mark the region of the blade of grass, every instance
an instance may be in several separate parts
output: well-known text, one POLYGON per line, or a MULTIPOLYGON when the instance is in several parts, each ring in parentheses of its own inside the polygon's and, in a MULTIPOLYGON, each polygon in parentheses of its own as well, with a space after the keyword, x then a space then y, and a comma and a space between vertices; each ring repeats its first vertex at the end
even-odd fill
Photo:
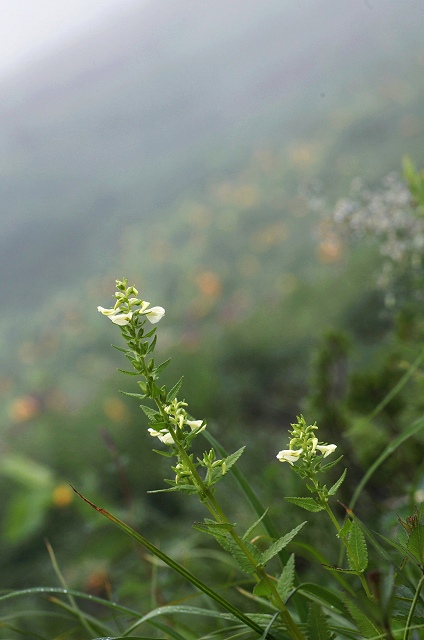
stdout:
POLYGON ((349 504, 349 508, 353 509, 362 491, 374 473, 389 456, 402 444, 411 437, 420 431, 424 426, 424 416, 418 419, 408 428, 396 438, 388 444, 380 455, 368 469, 359 483, 355 491, 349 504))
MULTIPOLYGON (((194 586, 213 600, 222 606, 222 607, 260 635, 262 635, 264 630, 261 627, 251 620, 236 607, 209 587, 181 565, 175 561, 145 538, 123 522, 104 509, 97 506, 82 495, 73 487, 71 488, 89 505, 116 525, 128 535, 178 573, 194 586)), ((269 635, 269 640, 273 637, 269 635)))
MULTIPOLYGON (((98 633, 98 629, 93 628, 88 622, 85 615, 83 613, 79 608, 76 601, 72 595, 68 595, 69 602, 72 609, 75 614, 75 616, 79 621, 81 625, 87 632, 90 636, 94 632, 98 633)), ((50 558, 51 563, 56 574, 63 588, 67 590, 68 586, 61 571, 57 562, 55 554, 53 549, 48 540, 45 540, 45 542, 50 558)))

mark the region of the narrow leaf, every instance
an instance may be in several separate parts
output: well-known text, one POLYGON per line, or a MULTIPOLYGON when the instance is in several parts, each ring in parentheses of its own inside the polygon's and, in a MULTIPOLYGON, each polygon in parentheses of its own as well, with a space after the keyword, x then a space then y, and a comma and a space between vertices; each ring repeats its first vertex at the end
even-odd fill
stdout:
POLYGON ((369 619, 359 608, 357 605, 344 594, 343 598, 345 605, 353 619, 358 628, 365 638, 369 639, 374 638, 378 638, 382 637, 380 630, 375 626, 374 622, 369 619))
POLYGON ((346 477, 347 469, 345 469, 342 475, 336 483, 328 490, 328 494, 332 496, 333 495, 337 492, 338 489, 341 485, 346 477))
POLYGON ((131 376, 136 376, 140 375, 139 372, 133 372, 127 371, 119 368, 117 369, 120 373, 131 376))
POLYGON ((268 511, 268 509, 266 509, 266 511, 253 523, 245 533, 243 536, 243 540, 244 540, 248 539, 250 535, 256 528, 266 515, 268 511))
POLYGON ((410 536, 407 544, 407 548, 409 551, 415 558, 422 568, 424 564, 424 526, 420 524, 414 528, 410 536))
POLYGON ((157 335, 155 335, 153 339, 149 345, 146 351, 146 355, 152 352, 153 352, 154 349, 156 345, 157 339, 157 335))
POLYGON ((358 575, 358 571, 353 569, 346 569, 332 565, 322 564, 323 568, 330 571, 334 571, 342 573, 354 575, 358 575))
POLYGON ((331 640, 332 635, 328 626, 327 617, 323 613, 321 607, 315 603, 309 605, 309 613, 307 622, 308 634, 308 640, 331 640))
POLYGON ((277 590, 284 603, 285 603, 294 587, 295 569, 295 558, 294 554, 291 554, 278 580, 277 586, 277 590))
POLYGON ((331 462, 330 462, 326 464, 321 467, 320 468, 321 471, 326 471, 330 469, 336 465, 341 459, 342 461, 343 456, 341 456, 339 457, 331 462))
POLYGON ((305 583, 300 585, 297 589, 300 593, 310 600, 315 602, 333 611, 335 610, 345 615, 345 608, 342 601, 331 589, 311 583, 305 583))
POLYGON ((316 502, 313 498, 305 497, 287 497, 284 499, 308 511, 313 512, 318 512, 324 509, 324 508, 316 502))
POLYGON ((167 398, 167 402, 171 402, 172 400, 176 398, 179 391, 183 382, 183 375, 179 380, 169 392, 168 391, 167 398))
POLYGON ((155 370, 155 375, 159 375, 170 363, 171 362, 171 358, 169 358, 169 359, 160 364, 155 370))
POLYGON ((140 405, 140 407, 148 418, 150 420, 155 420, 159 416, 160 418, 160 414, 154 409, 148 406, 144 405, 140 405))
POLYGON ((367 568, 368 562, 368 554, 365 539, 361 529, 357 523, 353 521, 349 536, 348 559, 350 568, 362 572, 367 568))
POLYGON ((241 456, 245 449, 245 445, 238 450, 228 456, 228 457, 224 458, 226 469, 229 470, 241 456))
POLYGON ((119 393, 126 396, 135 398, 139 399, 143 399, 145 396, 145 394, 142 394, 130 392, 119 390, 119 393))
POLYGON ((294 528, 288 533, 275 542, 265 551, 261 554, 260 563, 263 567, 276 555, 284 548, 287 546, 300 530, 306 523, 306 520, 302 523, 294 528))

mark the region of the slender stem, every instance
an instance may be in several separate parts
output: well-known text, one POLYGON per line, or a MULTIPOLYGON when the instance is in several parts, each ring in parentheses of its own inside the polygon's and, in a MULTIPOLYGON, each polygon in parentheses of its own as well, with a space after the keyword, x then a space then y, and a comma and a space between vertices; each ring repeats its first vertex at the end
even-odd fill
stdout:
POLYGON ((203 502, 210 512, 220 524, 230 524, 229 533, 235 542, 250 562, 255 569, 255 575, 258 582, 264 581, 270 590, 275 604, 279 610, 282 619, 290 635, 293 640, 304 640, 304 637, 280 596, 273 582, 263 568, 258 566, 255 560, 251 555, 243 540, 234 530, 224 512, 211 491, 204 483, 192 461, 183 447, 175 440, 181 456, 189 467, 192 474, 193 480, 200 490, 204 498, 203 502))
MULTIPOLYGON (((304 636, 295 622, 279 594, 273 582, 263 568, 257 565, 255 560, 250 553, 243 540, 234 530, 218 502, 197 471, 196 466, 179 440, 166 412, 160 396, 153 399, 160 413, 166 420, 168 429, 178 450, 180 456, 186 466, 190 471, 192 480, 199 492, 199 496, 215 520, 221 524, 229 524, 229 533, 235 542, 254 568, 254 572, 257 582, 264 581, 272 594, 272 598, 279 611, 281 617, 290 635, 293 640, 305 640, 304 636)), ((147 368, 145 360, 145 356, 138 353, 134 348, 133 352, 140 357, 139 362, 141 370, 140 373, 145 377, 148 388, 154 381, 151 373, 147 368)), ((132 332, 134 340, 136 332, 132 332)))
POLYGON ((411 606, 406 623, 404 633, 403 640, 408 640, 409 637, 410 627, 415 609, 418 601, 419 596, 422 586, 424 582, 424 573, 418 584, 411 606))
MULTIPOLYGON (((337 519, 328 503, 328 501, 322 494, 321 486, 314 476, 310 478, 314 484, 315 489, 319 497, 321 504, 324 508, 330 518, 337 531, 337 533, 341 539, 347 551, 349 552, 349 543, 346 536, 340 536, 341 528, 337 519)), ((362 571, 356 568, 356 574, 360 580, 366 594, 369 599, 373 599, 369 588, 365 578, 362 571)), ((353 554, 349 554, 351 558, 354 558, 353 554)))

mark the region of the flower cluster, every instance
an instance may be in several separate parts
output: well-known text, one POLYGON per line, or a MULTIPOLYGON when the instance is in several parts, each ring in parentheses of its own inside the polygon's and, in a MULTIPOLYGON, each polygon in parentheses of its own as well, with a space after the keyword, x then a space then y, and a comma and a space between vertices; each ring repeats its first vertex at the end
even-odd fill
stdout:
MULTIPOLYGON (((186 407, 187 403, 183 401, 179 401, 175 398, 170 404, 164 406, 164 411, 167 415, 172 428, 177 436, 190 434, 196 435, 206 428, 206 424, 201 420, 192 420, 188 418, 188 414, 184 407, 186 407), (189 430, 185 430, 185 426, 189 426, 189 430)), ((151 428, 147 429, 152 437, 156 437, 163 443, 169 445, 174 444, 174 439, 168 428, 165 427, 158 430, 151 428)))
POLYGON ((115 324, 122 326, 126 326, 131 320, 134 314, 138 314, 147 318, 152 324, 156 324, 165 315, 165 309, 160 306, 150 307, 150 303, 137 298, 138 292, 133 286, 127 287, 127 280, 121 281, 117 281, 117 288, 119 289, 115 294, 116 302, 113 308, 107 309, 100 306, 97 307, 98 311, 109 318, 115 324))
POLYGON ((337 447, 335 444, 330 444, 320 443, 314 431, 319 428, 315 425, 307 425, 303 416, 300 416, 297 423, 290 425, 294 428, 289 432, 292 437, 289 443, 289 449, 280 451, 276 456, 279 461, 284 462, 288 462, 291 466, 300 459, 307 463, 311 463, 318 451, 325 458, 334 452, 337 447))

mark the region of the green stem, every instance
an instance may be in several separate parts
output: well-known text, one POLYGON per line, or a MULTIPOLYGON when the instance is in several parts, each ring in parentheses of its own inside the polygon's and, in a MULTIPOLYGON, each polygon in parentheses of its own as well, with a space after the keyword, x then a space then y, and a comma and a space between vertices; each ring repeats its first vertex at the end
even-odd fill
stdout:
POLYGON ((421 589, 424 582, 424 574, 418 583, 416 591, 411 606, 406 623, 403 640, 408 640, 409 636, 410 628, 413 616, 418 600, 421 589))
MULTIPOLYGON (((336 529, 339 535, 341 531, 341 528, 331 508, 326 501, 323 501, 325 509, 336 529)), ((369 599, 372 599, 372 595, 362 571, 356 569, 357 576, 358 576, 361 582, 366 594, 369 599)), ((340 536, 341 539, 347 551, 349 552, 349 545, 348 541, 345 536, 340 536)), ((353 554, 349 554, 349 557, 353 558, 353 554)))
POLYGON ((255 576, 258 582, 264 581, 272 594, 272 598, 290 635, 293 640, 304 640, 304 637, 280 596, 273 582, 263 568, 258 566, 250 553, 243 540, 234 530, 229 521, 215 497, 199 475, 195 466, 185 450, 175 438, 174 438, 180 454, 184 461, 190 469, 194 483, 198 486, 200 492, 203 498, 203 502, 218 523, 229 525, 229 533, 240 549, 255 569, 255 576))
MULTIPOLYGON (((185 449, 179 441, 176 433, 165 410, 161 398, 152 398, 156 404, 159 411, 166 420, 168 429, 178 450, 180 456, 191 473, 191 476, 194 484, 198 489, 200 498, 216 521, 221 524, 229 524, 229 532, 235 542, 255 569, 255 576, 258 582, 264 581, 272 594, 272 598, 280 613, 280 615, 290 635, 293 640, 305 640, 305 639, 298 626, 293 619, 272 581, 263 568, 258 566, 241 538, 234 530, 214 496, 212 491, 208 488, 198 473, 195 465, 185 449)), ((148 388, 153 383, 152 376, 146 365, 145 356, 141 356, 140 363, 142 371, 140 372, 145 377, 148 388)), ((135 340, 135 330, 133 336, 135 340)))

